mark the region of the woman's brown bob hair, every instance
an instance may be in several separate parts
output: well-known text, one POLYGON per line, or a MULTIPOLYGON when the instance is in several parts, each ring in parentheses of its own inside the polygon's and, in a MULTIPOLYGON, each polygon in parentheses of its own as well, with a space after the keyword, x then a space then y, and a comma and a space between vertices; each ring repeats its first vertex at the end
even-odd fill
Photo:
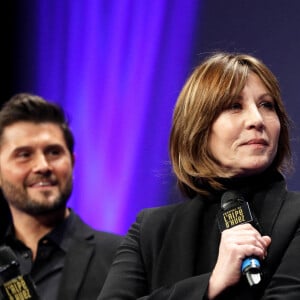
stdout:
POLYGON ((247 79, 249 72, 255 73, 262 81, 274 99, 276 111, 280 121, 281 128, 277 153, 272 165, 272 168, 282 171, 290 169, 292 165, 289 132, 290 122, 282 101, 280 89, 277 79, 264 63, 251 55, 227 53, 216 53, 205 59, 203 63, 196 67, 187 80, 180 93, 173 114, 173 120, 169 143, 169 149, 171 161, 181 191, 187 196, 191 198, 197 193, 206 194, 206 190, 200 187, 207 184, 216 189, 221 189, 222 186, 217 179, 221 177, 226 178, 232 176, 218 164, 208 150, 208 140, 212 124, 222 111, 232 103, 241 92, 247 79))

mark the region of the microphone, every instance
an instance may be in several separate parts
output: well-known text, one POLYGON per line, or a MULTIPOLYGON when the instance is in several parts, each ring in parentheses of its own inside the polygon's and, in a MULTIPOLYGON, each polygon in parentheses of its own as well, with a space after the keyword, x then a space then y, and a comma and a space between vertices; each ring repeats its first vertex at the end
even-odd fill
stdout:
POLYGON ((19 263, 16 256, 10 247, 6 246, 0 246, 0 275, 1 285, 0 290, 4 298, 2 299, 17 300, 29 299, 36 300, 40 300, 33 282, 28 275, 22 275, 19 268, 19 263))
MULTIPOLYGON (((242 195, 235 191, 230 190, 225 192, 222 196, 221 201, 221 210, 219 211, 217 216, 219 228, 221 232, 226 229, 228 229, 240 224, 250 223, 260 232, 262 232, 261 228, 256 218, 251 212, 248 202, 245 201, 242 195)), ((252 256, 244 259, 241 266, 241 270, 243 275, 245 275, 248 282, 250 286, 256 285, 260 283, 262 279, 261 266, 260 262, 256 256, 252 256)))

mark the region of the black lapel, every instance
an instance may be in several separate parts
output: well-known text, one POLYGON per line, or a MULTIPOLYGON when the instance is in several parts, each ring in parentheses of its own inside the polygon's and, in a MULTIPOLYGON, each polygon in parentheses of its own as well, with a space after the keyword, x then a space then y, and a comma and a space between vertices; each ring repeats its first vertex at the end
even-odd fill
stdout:
POLYGON ((275 183, 269 191, 264 195, 264 199, 262 199, 262 204, 260 214, 261 216, 259 222, 263 230, 263 234, 271 235, 276 221, 279 213, 285 200, 287 192, 286 188, 286 184, 284 180, 282 180, 275 183))
POLYGON ((61 283, 59 289, 58 295, 58 299, 71 300, 77 299, 78 292, 82 286, 83 281, 88 269, 90 260, 92 255, 95 250, 94 244, 90 241, 85 240, 84 238, 79 240, 77 236, 73 241, 66 256, 65 263, 63 271, 61 283))

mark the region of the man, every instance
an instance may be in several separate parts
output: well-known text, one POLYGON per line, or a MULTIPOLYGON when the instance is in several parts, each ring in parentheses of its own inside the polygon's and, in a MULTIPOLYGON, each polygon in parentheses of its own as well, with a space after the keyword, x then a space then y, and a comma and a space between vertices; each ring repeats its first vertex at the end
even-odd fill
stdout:
POLYGON ((121 240, 120 236, 94 230, 84 223, 76 213, 67 207, 67 203, 72 191, 74 159, 74 139, 63 112, 60 107, 35 95, 22 93, 14 96, 5 104, 0 112, 0 186, 11 213, 12 223, 3 237, 5 245, 9 246, 17 256, 22 274, 29 274, 34 282, 40 298, 44 300, 91 299, 96 299, 101 289, 115 252, 121 240))

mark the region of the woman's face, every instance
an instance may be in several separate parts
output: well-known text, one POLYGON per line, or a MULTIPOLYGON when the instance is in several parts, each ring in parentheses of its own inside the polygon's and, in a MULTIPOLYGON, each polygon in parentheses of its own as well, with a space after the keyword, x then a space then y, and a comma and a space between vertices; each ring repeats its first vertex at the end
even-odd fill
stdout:
POLYGON ((241 176, 250 175, 262 172, 271 165, 276 155, 280 130, 280 122, 275 109, 274 101, 264 84, 256 74, 250 73, 243 89, 241 93, 234 103, 220 114, 215 121, 212 126, 208 145, 211 152, 217 161, 236 176, 241 176))

